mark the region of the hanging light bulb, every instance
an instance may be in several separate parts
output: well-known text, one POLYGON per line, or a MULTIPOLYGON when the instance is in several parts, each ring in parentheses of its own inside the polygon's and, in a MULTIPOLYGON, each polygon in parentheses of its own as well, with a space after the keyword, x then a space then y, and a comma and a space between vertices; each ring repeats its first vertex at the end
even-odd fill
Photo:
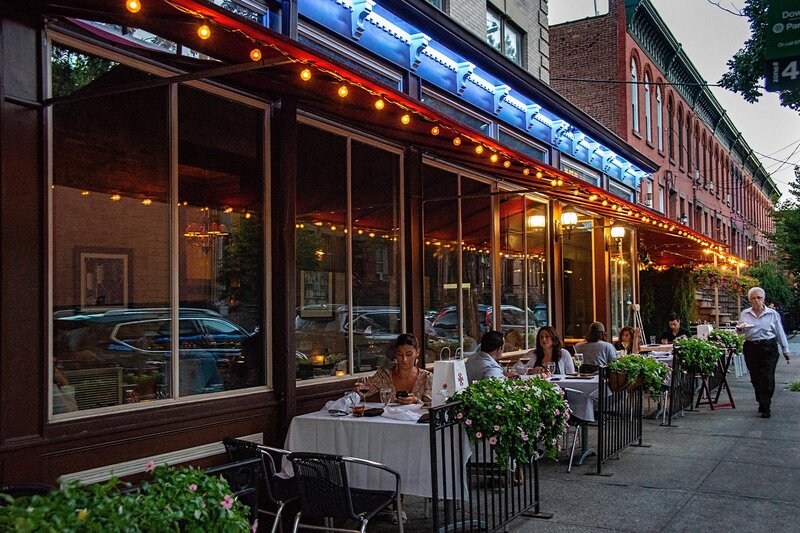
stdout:
POLYGON ((132 13, 137 13, 139 12, 141 8, 141 4, 139 0, 128 0, 125 2, 126 8, 127 10, 132 13))
POLYGON ((483 146, 479 144, 475 146, 475 151, 477 154, 481 154, 484 150, 483 146))
POLYGON ((492 154, 490 157, 490 161, 493 163, 495 163, 497 162, 499 158, 497 154, 492 154))
POLYGON ((524 168, 522 172, 524 174, 522 175, 528 176, 530 173, 530 169, 526 167, 527 168, 524 168))
POLYGON ((537 171, 536 173, 536 177, 538 178, 542 178, 543 177, 543 173, 541 171, 537 171))
POLYGON ((205 24, 202 25, 197 28, 197 34, 201 39, 205 40, 211 37, 211 30, 209 26, 205 24))
POLYGON ((142 200, 142 204, 145 206, 150 206, 152 203, 152 199, 148 198, 146 198, 142 200))
POLYGON ((457 136, 452 141, 455 146, 460 146, 462 142, 461 138, 457 136))
POLYGON ((344 85, 343 85, 339 87, 338 91, 337 91, 339 96, 343 98, 347 96, 349 92, 348 88, 344 85))
POLYGON ((385 105, 385 104, 384 100, 379 98, 375 101, 374 106, 377 110, 381 110, 384 109, 385 105))
POLYGON ((407 125, 410 123, 411 119, 410 115, 406 114, 404 114, 401 118, 401 120, 402 124, 407 125))
POLYGON ((261 50, 257 48, 253 48, 255 49, 252 49, 249 55, 252 61, 257 61, 261 60, 262 56, 261 50))
POLYGON ((122 199, 121 195, 117 194, 114 194, 109 198, 113 201, 119 201, 122 199))
POLYGON ((562 186, 564 182, 562 181, 564 180, 559 178, 557 181, 557 186, 562 186))
POLYGON ((438 136, 440 132, 440 130, 438 126, 433 126, 431 129, 431 134, 434 136, 438 136))
POLYGON ((300 76, 303 81, 307 81, 311 79, 312 75, 310 70, 306 68, 301 71, 300 76))
POLYGON ((557 181, 556 179, 552 179, 551 182, 551 186, 555 187, 556 185, 557 187, 557 181))
POLYGON ((510 160, 506 160, 503 162, 503 166, 506 168, 510 168, 511 164, 511 162, 510 160))

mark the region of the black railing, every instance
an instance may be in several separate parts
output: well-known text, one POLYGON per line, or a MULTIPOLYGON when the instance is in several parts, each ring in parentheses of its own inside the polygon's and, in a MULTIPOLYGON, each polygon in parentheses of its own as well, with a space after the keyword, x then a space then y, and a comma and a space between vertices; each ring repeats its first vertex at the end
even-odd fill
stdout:
POLYGON ((471 445, 461 422, 456 416, 460 403, 454 402, 430 409, 429 416, 431 452, 432 507, 433 531, 497 531, 525 512, 532 510, 534 514, 539 514, 539 494, 538 461, 534 460, 529 464, 511 462, 504 464, 497 462, 492 447, 483 441, 471 445))
POLYGON ((631 445, 642 445, 643 392, 641 383, 636 383, 617 390, 612 390, 609 383, 610 372, 607 367, 600 367, 599 372, 598 410, 597 422, 598 426, 597 451, 597 474, 602 474, 602 466, 608 459, 618 456, 620 452, 631 445))
POLYGON ((708 404, 712 410, 718 407, 728 407, 735 408, 735 404, 731 390, 727 380, 727 374, 735 352, 731 350, 724 349, 716 362, 713 372, 707 376, 700 376, 701 381, 701 385, 695 405, 696 408, 703 404, 708 404), (720 398, 723 392, 727 394, 728 398, 728 402, 720 402, 720 398))
POLYGON ((675 352, 674 353, 670 385, 668 392, 668 399, 665 416, 666 420, 665 425, 671 426, 673 417, 677 416, 687 409, 691 410, 693 406, 695 385, 695 374, 687 371, 684 367, 682 358, 675 352))

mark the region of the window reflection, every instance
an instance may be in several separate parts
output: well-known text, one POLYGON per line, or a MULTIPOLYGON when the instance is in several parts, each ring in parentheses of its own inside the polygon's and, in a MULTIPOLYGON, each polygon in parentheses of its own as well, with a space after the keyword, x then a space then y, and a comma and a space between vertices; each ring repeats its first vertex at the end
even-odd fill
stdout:
POLYGON ((630 305, 633 301, 633 263, 631 254, 632 234, 631 228, 626 227, 625 236, 620 239, 610 239, 610 257, 612 321, 612 335, 617 335, 620 329, 630 322, 630 305))
POLYGON ((462 282, 464 302, 464 312, 463 333, 465 345, 476 346, 484 332, 495 328, 492 312, 492 278, 491 241, 492 223, 491 185, 462 177, 461 187, 462 267, 462 282))
POLYGON ((563 280, 565 337, 569 339, 575 339, 582 338, 588 331, 589 326, 594 319, 593 298, 593 289, 592 230, 583 229, 582 223, 591 221, 585 215, 579 214, 577 228, 571 231, 567 231, 561 236, 563 280))

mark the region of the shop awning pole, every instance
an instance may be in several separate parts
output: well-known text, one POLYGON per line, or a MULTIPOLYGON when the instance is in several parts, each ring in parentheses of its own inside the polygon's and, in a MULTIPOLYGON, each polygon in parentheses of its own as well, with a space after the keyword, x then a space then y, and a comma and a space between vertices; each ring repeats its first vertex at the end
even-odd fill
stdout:
MULTIPOLYGON (((720 324, 719 296, 719 289, 716 284, 714 290, 715 303, 716 323, 716 327, 719 328, 720 324)), ((714 263, 715 269, 717 266, 717 256, 718 255, 714 254, 714 263)))

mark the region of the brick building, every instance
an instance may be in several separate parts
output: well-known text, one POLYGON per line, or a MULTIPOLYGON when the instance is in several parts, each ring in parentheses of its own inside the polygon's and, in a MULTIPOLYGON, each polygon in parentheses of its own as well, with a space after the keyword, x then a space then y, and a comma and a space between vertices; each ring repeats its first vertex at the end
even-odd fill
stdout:
POLYGON ((727 244, 732 254, 749 261, 766 259, 769 252, 765 235, 774 229, 769 215, 779 191, 751 148, 708 88, 704 79, 649 0, 629 1, 609 0, 609 13, 550 27, 550 69, 553 88, 661 166, 641 191, 643 201, 668 218, 682 222, 705 236, 727 244), (629 83, 597 83, 578 80, 624 80, 629 83))

